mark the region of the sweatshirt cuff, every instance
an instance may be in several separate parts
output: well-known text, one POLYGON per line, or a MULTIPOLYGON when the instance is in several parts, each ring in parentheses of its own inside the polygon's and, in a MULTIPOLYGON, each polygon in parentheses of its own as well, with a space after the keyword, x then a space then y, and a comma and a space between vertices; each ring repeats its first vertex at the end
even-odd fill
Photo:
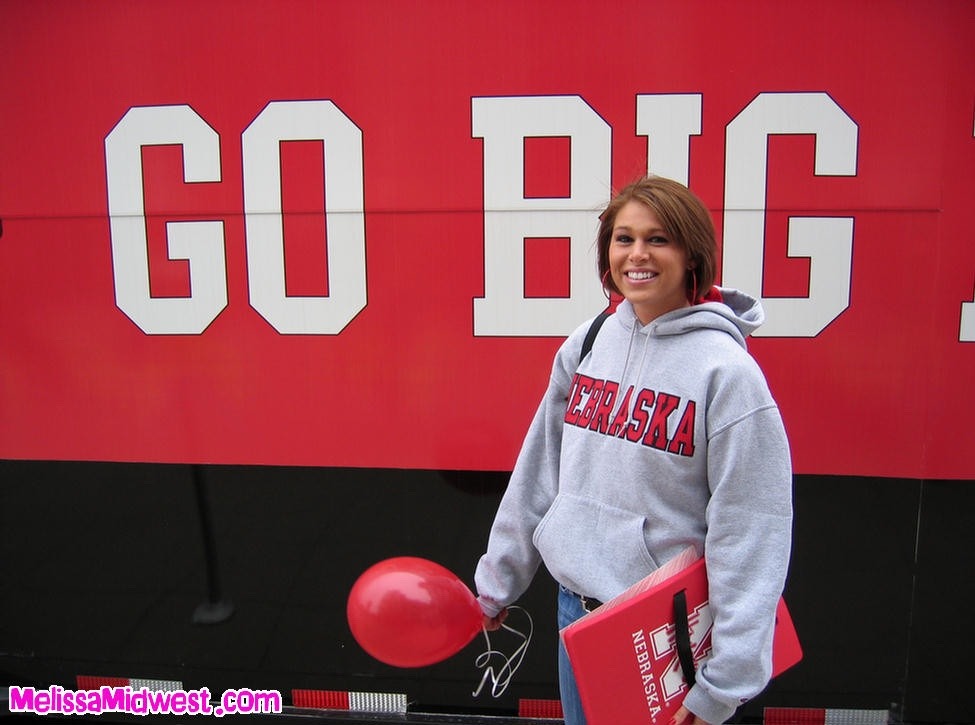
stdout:
POLYGON ((483 597, 478 597, 477 601, 482 611, 487 617, 492 618, 496 617, 504 607, 499 605, 492 601, 483 597))
POLYGON ((684 706, 696 716, 713 725, 723 723, 731 718, 737 709, 737 707, 729 705, 710 696, 699 684, 695 684, 688 693, 683 702, 684 706))

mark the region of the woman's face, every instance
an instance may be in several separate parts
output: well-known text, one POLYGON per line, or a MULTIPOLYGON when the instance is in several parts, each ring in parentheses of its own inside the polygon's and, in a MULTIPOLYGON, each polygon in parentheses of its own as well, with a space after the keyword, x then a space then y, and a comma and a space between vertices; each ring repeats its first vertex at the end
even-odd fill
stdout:
POLYGON ((641 322, 645 325, 662 314, 689 305, 685 281, 689 266, 688 256, 685 249, 667 235, 653 211, 646 205, 637 201, 629 201, 619 211, 615 220, 609 246, 609 266, 613 281, 620 292, 631 304, 641 322))

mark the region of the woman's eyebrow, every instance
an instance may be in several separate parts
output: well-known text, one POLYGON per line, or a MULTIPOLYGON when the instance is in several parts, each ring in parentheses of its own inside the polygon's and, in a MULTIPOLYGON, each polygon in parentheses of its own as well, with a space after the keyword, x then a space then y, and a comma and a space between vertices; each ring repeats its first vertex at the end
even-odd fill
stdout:
MULTIPOLYGON (((660 227, 654 227, 647 230, 648 235, 665 235, 667 234, 666 230, 660 227)), ((624 231, 630 233, 634 233, 630 226, 622 225, 620 226, 614 226, 613 231, 615 232, 624 231)))

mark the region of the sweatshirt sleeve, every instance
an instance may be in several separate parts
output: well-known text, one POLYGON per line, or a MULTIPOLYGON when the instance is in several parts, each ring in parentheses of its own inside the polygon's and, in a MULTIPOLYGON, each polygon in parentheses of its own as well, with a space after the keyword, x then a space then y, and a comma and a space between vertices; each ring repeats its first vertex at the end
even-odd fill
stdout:
POLYGON ((481 608, 489 616, 493 616, 520 597, 529 586, 541 562, 532 540, 535 529, 552 504, 558 490, 559 467, 563 419, 572 376, 578 363, 582 336, 578 330, 563 344, 556 356, 548 386, 526 436, 492 526, 486 552, 481 558, 475 571, 475 583, 481 608))
POLYGON ((709 600, 714 621, 712 633, 712 654, 701 666, 696 682, 684 701, 689 710, 709 723, 721 723, 731 717, 738 706, 762 692, 771 677, 771 654, 776 606, 783 590, 791 548, 792 524, 792 473, 790 452, 782 420, 763 380, 751 379, 752 394, 748 393, 749 382, 735 384, 735 396, 740 404, 743 394, 749 407, 732 419, 723 421, 709 434, 708 471, 711 496, 707 510, 707 530, 705 546, 709 583, 709 600))

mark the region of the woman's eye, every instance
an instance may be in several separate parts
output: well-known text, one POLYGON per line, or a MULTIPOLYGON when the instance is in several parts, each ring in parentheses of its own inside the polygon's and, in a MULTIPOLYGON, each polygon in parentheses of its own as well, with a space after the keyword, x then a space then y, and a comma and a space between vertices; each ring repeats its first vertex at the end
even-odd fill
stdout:
POLYGON ((659 236, 654 236, 648 240, 650 244, 657 245, 666 245, 668 242, 667 238, 659 236))
POLYGON ((631 237, 625 234, 621 234, 616 236, 615 240, 617 243, 621 243, 625 244, 633 241, 631 237))

